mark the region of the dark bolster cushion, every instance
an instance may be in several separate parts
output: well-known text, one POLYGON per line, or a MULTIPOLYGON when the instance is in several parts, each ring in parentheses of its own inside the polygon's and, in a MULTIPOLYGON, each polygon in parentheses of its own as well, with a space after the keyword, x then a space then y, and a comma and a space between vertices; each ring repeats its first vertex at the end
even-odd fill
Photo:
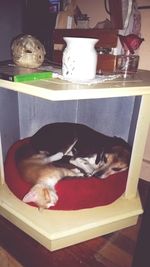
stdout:
MULTIPOLYGON (((50 208, 50 210, 75 210, 107 205, 113 202, 117 199, 124 193, 126 186, 127 177, 128 171, 123 171, 123 172, 112 175, 105 179, 100 179, 92 177, 88 178, 78 178, 80 177, 73 178, 69 178, 61 180, 56 186, 56 190, 59 197, 57 204, 53 207, 50 208)), ((12 145, 7 154, 5 162, 5 177, 6 183, 11 191, 21 200, 23 199, 24 195, 28 192, 32 185, 26 182, 21 178, 19 173, 16 167, 15 158, 15 151, 26 142, 30 141, 29 137, 18 141, 12 145)), ((34 206, 31 202, 30 205, 34 206)))

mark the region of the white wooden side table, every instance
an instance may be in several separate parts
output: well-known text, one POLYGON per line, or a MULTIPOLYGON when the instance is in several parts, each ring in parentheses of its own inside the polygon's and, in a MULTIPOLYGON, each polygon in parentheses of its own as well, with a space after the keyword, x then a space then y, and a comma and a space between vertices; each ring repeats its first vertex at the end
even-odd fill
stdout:
POLYGON ((31 236, 47 248, 52 251, 96 237, 105 234, 136 224, 139 215, 143 212, 137 188, 144 151, 150 120, 150 71, 139 70, 134 79, 118 79, 93 85, 87 85, 75 84, 57 79, 42 80, 25 83, 16 83, 4 80, 0 80, 0 89, 18 92, 38 97, 52 101, 87 99, 93 99, 130 96, 141 96, 141 102, 137 122, 128 177, 125 193, 120 198, 110 205, 88 209, 73 211, 51 211, 45 210, 41 212, 36 208, 34 208, 22 202, 10 191, 5 182, 3 162, 2 144, 0 147, 0 214, 31 236))

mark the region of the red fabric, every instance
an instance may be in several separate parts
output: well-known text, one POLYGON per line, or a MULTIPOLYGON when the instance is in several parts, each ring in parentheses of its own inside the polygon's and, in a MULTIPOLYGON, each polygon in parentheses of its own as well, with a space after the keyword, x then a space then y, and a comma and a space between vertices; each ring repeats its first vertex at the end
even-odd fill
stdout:
MULTIPOLYGON (((59 199, 55 207, 51 207, 50 210, 76 210, 80 209, 89 208, 106 205, 111 203, 121 196, 125 190, 127 178, 127 170, 118 174, 112 175, 105 179, 100 179, 92 177, 88 178, 70 178, 61 180, 56 186, 56 190, 58 194, 59 199)), ((5 162, 5 176, 6 182, 11 191, 20 199, 23 199, 24 195, 28 192, 31 187, 31 185, 23 180, 19 175, 19 173, 16 167, 15 161, 14 157, 16 149, 21 146, 25 142, 29 142, 28 138, 21 140, 17 141, 9 150, 5 162)))

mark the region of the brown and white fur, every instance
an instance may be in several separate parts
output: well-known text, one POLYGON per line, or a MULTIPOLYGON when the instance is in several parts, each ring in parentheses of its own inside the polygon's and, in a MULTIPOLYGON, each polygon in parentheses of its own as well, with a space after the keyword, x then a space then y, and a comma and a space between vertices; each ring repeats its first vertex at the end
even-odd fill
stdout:
POLYGON ((59 160, 66 155, 71 155, 70 163, 74 164, 76 167, 80 168, 89 176, 96 175, 101 178, 104 178, 113 173, 122 171, 128 168, 130 160, 131 149, 128 143, 121 138, 117 137, 113 137, 107 136, 101 133, 96 131, 85 125, 76 123, 63 122, 61 123, 54 123, 46 125, 40 129, 32 136, 31 141, 33 146, 36 151, 46 151, 51 156, 56 154, 60 156, 59 160))
POLYGON ((19 151, 17 151, 16 160, 17 165, 22 177, 33 185, 30 191, 24 196, 23 201, 26 202, 32 202, 37 203, 38 207, 47 208, 56 204, 58 197, 55 188, 56 183, 66 176, 95 176, 99 178, 105 178, 112 174, 126 170, 128 168, 130 160, 130 147, 125 141, 120 138, 106 136, 84 125, 72 123, 53 123, 43 127, 31 137, 31 142, 19 151), (64 157, 68 157, 67 166, 63 162, 64 157), (54 163, 59 162, 58 165, 54 163))
POLYGON ((87 157, 81 157, 71 158, 69 162, 78 168, 82 169, 88 176, 94 176, 98 177, 102 179, 106 178, 110 175, 120 172, 124 171, 124 170, 128 169, 129 161, 129 151, 126 149, 120 146, 114 146, 111 150, 111 151, 104 153, 102 153, 101 158, 101 162, 100 160, 98 164, 95 164, 97 155, 95 154, 91 156, 87 157))

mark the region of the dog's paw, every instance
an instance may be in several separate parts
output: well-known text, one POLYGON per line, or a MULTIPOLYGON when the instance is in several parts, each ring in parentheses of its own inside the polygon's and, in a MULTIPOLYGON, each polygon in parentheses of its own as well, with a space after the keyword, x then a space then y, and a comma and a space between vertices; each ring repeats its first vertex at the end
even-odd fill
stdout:
POLYGON ((75 175, 81 177, 79 176, 84 176, 84 175, 78 168, 75 168, 71 170, 73 171, 75 175))

